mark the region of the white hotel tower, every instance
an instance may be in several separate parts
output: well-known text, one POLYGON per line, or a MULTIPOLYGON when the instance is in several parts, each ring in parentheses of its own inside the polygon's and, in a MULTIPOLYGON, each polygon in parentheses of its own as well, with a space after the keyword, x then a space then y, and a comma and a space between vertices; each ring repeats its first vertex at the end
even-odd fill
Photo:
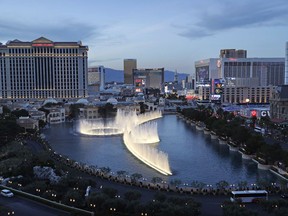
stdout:
POLYGON ((87 58, 88 47, 81 44, 81 42, 54 42, 43 37, 41 37, 31 42, 24 42, 17 40, 9 41, 4 45, 0 43, 0 99, 4 99, 17 100, 21 99, 25 100, 34 99, 59 98, 78 98, 87 97, 87 58))

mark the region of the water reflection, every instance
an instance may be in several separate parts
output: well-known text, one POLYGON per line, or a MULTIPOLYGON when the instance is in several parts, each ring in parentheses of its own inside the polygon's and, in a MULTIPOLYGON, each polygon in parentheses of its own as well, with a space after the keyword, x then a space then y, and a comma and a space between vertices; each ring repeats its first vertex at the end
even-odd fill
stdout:
POLYGON ((54 125, 50 128, 44 131, 44 132, 52 147, 58 152, 78 161, 83 162, 100 167, 110 167, 113 172, 121 170, 126 170, 130 174, 137 173, 141 173, 145 178, 150 179, 157 176, 168 182, 172 179, 180 179, 184 182, 200 181, 206 184, 214 184, 224 179, 231 184, 236 184, 241 181, 246 181, 250 184, 255 183, 262 179, 272 182, 280 181, 278 177, 269 171, 258 170, 256 163, 251 160, 243 160, 238 152, 229 151, 228 145, 220 145, 217 140, 211 140, 210 135, 206 135, 201 131, 195 129, 195 127, 188 124, 173 115, 167 115, 162 118, 157 120, 158 130, 160 141, 157 145, 156 148, 167 153, 169 157, 169 162, 174 176, 165 176, 160 174, 147 166, 138 160, 128 151, 123 143, 122 136, 100 137, 92 137, 82 136, 74 133, 72 122, 59 125, 54 125))

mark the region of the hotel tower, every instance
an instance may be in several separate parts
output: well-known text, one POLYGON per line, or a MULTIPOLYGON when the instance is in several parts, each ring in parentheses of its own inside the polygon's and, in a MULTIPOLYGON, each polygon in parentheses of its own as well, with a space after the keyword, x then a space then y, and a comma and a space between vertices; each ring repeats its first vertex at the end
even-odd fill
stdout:
POLYGON ((81 42, 54 42, 43 37, 41 37, 31 42, 23 42, 18 40, 8 41, 5 45, 0 43, 0 99, 21 100, 55 98, 78 98, 87 97, 87 58, 88 46, 83 46, 81 42))

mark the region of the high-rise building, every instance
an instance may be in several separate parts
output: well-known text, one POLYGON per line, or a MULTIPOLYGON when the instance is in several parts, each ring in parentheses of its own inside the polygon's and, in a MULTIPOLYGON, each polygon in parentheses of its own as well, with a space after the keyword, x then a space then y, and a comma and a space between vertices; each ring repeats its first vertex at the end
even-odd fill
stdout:
POLYGON ((9 41, 4 45, 0 43, 0 99, 7 99, 16 100, 21 99, 25 100, 34 99, 57 98, 78 98, 87 97, 87 58, 88 47, 81 44, 81 41, 77 42, 54 42, 43 37, 42 37, 30 42, 25 42, 18 40, 9 41))
POLYGON ((176 69, 174 76, 174 83, 177 84, 178 84, 178 74, 176 69))
POLYGON ((217 79, 222 78, 226 80, 231 78, 236 79, 241 79, 242 87, 246 81, 248 86, 252 79, 257 81, 257 83, 253 82, 258 86, 266 86, 271 85, 275 86, 284 84, 285 62, 285 58, 219 58, 221 59, 213 58, 202 60, 195 62, 195 71, 196 85, 209 85, 213 79, 217 79))
POLYGON ((136 93, 137 92, 141 92, 146 88, 162 89, 162 86, 164 82, 164 68, 157 68, 153 69, 133 69, 133 76, 135 88, 136 93))
POLYGON ((288 120, 288 85, 280 85, 282 86, 277 86, 277 88, 273 91, 272 96, 272 97, 270 100, 270 110, 271 118, 277 119, 288 120))
POLYGON ((135 59, 124 59, 124 84, 133 84, 133 69, 136 69, 137 67, 137 60, 135 59))
POLYGON ((220 53, 219 57, 222 58, 247 58, 247 50, 243 50, 229 49, 222 49, 221 51, 220 49, 220 53))
POLYGON ((104 66, 98 66, 94 67, 89 67, 88 70, 88 85, 92 85, 96 84, 100 85, 100 90, 104 90, 105 86, 105 70, 104 66))
POLYGON ((285 62, 285 58, 227 58, 223 58, 219 60, 218 68, 219 66, 219 77, 224 79, 228 78, 246 78, 248 83, 250 78, 254 78, 258 79, 258 86, 266 86, 271 85, 275 86, 284 84, 285 62))
POLYGON ((212 79, 216 79, 220 77, 218 74, 219 69, 218 66, 219 59, 217 58, 209 58, 211 59, 207 59, 198 61, 195 62, 195 72, 194 76, 196 83, 196 87, 200 85, 210 85, 212 79))
MULTIPOLYGON (((246 99, 254 103, 268 103, 273 87, 284 84, 285 72, 285 58, 247 58, 247 51, 245 50, 226 49, 220 51, 220 58, 212 58, 195 62, 195 69, 196 89, 199 89, 198 93, 203 92, 200 88, 210 89, 210 98, 221 100, 222 102, 239 103, 243 103, 246 99)), ((207 91, 205 91, 205 97, 198 96, 200 98, 206 98, 207 91)))
POLYGON ((286 46, 285 55, 286 53, 285 58, 285 83, 283 84, 288 85, 288 42, 286 42, 286 46))

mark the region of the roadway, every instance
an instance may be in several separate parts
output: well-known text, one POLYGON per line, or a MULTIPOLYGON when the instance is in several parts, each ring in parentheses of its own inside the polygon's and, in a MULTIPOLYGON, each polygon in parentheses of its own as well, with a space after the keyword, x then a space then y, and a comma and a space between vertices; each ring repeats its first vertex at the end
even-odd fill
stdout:
POLYGON ((58 216, 56 215, 66 216, 70 215, 69 213, 56 209, 50 207, 34 201, 16 195, 16 196, 10 198, 6 197, 0 196, 0 205, 9 208, 13 211, 15 216, 30 216, 34 215, 47 216, 58 216))

